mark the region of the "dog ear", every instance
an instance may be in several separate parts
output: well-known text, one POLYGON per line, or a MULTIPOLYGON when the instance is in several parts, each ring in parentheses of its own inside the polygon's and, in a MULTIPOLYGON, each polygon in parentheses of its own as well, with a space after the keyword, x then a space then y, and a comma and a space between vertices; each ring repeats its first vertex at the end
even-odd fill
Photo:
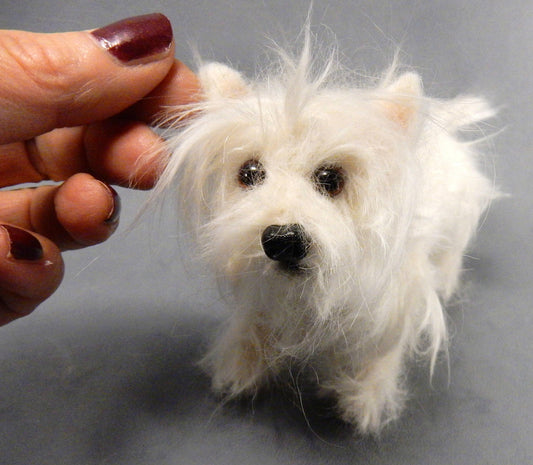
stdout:
POLYGON ((397 123, 407 131, 411 131, 416 125, 423 98, 423 92, 421 79, 416 73, 408 72, 401 75, 385 87, 385 100, 381 103, 388 117, 397 123))
POLYGON ((241 74, 235 70, 223 64, 214 62, 205 65, 201 67, 198 73, 201 85, 205 96, 208 100, 212 100, 222 98, 237 98, 249 93, 249 86, 241 74))

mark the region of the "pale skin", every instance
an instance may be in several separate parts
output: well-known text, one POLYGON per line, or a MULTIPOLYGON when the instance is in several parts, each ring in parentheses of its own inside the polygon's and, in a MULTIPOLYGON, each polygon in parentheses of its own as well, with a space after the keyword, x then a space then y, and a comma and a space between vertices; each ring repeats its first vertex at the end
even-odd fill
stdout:
POLYGON ((38 182, 45 179, 63 182, 58 185, 6 191, 0 191, 0 326, 30 313, 56 290, 63 277, 64 269, 61 252, 101 242, 107 239, 117 227, 118 202, 109 187, 109 183, 129 187, 131 178, 137 178, 136 188, 149 189, 155 183, 157 176, 156 166, 145 167, 141 177, 135 177, 136 160, 148 150, 153 150, 162 142, 149 126, 165 106, 190 103, 198 94, 198 85, 195 75, 184 65, 175 59, 173 39, 166 49, 127 64, 116 58, 87 31, 56 34, 40 34, 18 31, 0 31, 0 168, 0 187, 13 186, 26 182, 38 182), (36 257, 17 256, 14 246, 20 228, 38 240, 42 252, 36 257))

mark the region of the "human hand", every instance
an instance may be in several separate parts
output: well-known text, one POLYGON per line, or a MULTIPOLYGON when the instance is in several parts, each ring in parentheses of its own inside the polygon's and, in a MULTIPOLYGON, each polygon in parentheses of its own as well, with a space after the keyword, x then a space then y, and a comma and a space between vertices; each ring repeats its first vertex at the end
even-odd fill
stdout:
POLYGON ((20 31, 0 31, 0 175, 0 187, 45 180, 64 181, 59 185, 44 185, 31 189, 0 190, 0 325, 26 315, 55 291, 63 276, 62 250, 78 248, 104 241, 117 228, 120 205, 118 197, 109 184, 129 186, 133 178, 136 188, 149 189, 157 179, 158 166, 144 166, 141 174, 136 161, 146 152, 155 150, 161 141, 148 125, 164 106, 191 103, 197 94, 198 84, 193 73, 173 57, 174 45, 170 23, 163 15, 155 14, 124 20, 97 30, 54 34, 38 34, 20 31))

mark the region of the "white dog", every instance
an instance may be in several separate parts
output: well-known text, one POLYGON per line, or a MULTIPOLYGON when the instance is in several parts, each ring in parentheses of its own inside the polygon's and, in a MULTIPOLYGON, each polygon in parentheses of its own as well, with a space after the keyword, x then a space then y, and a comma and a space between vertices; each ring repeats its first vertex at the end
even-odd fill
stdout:
POLYGON ((314 77, 308 42, 299 59, 291 61, 284 54, 276 71, 249 83, 238 72, 216 62, 200 67, 199 74, 203 89, 203 100, 189 109, 192 117, 177 123, 169 140, 170 153, 156 193, 177 181, 182 217, 189 219, 203 255, 218 275, 232 289, 232 317, 203 362, 212 375, 214 389, 231 397, 252 393, 294 367, 311 367, 321 394, 335 397, 340 416, 363 433, 378 433, 384 425, 398 416, 405 400, 404 364, 409 357, 427 355, 432 371, 439 352, 447 347, 446 320, 441 304, 456 290, 463 253, 478 224, 479 218, 495 194, 492 184, 478 171, 476 145, 458 139, 458 132, 493 115, 492 109, 480 98, 462 97, 447 101, 423 97, 420 79, 415 73, 398 74, 393 68, 379 81, 362 87, 334 76, 332 59, 314 77))

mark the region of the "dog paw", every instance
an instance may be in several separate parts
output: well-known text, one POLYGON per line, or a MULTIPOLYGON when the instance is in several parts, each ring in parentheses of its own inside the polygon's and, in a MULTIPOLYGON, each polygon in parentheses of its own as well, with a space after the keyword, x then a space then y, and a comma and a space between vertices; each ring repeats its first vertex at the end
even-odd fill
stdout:
POLYGON ((254 369, 245 369, 241 368, 237 369, 233 368, 227 369, 222 368, 213 374, 212 385, 212 389, 217 393, 230 398, 237 397, 243 395, 252 395, 259 389, 261 382, 261 374, 254 373, 254 369))
POLYGON ((355 426, 358 432, 362 434, 379 434, 386 425, 398 418, 404 403, 403 396, 398 391, 393 395, 377 391, 367 391, 363 390, 357 393, 340 395, 338 399, 338 406, 343 420, 355 426))
POLYGON ((327 390, 335 395, 341 418, 355 427, 359 433, 378 435, 385 426, 398 418, 404 406, 406 394, 401 385, 397 370, 385 371, 383 363, 376 363, 372 369, 368 369, 364 372, 353 375, 344 374, 338 377, 326 386, 327 390))
POLYGON ((267 366, 261 354, 258 349, 250 344, 239 347, 235 347, 223 354, 217 353, 215 359, 208 360, 212 377, 212 387, 214 391, 229 397, 236 397, 242 395, 253 395, 263 383, 266 377, 267 366))

